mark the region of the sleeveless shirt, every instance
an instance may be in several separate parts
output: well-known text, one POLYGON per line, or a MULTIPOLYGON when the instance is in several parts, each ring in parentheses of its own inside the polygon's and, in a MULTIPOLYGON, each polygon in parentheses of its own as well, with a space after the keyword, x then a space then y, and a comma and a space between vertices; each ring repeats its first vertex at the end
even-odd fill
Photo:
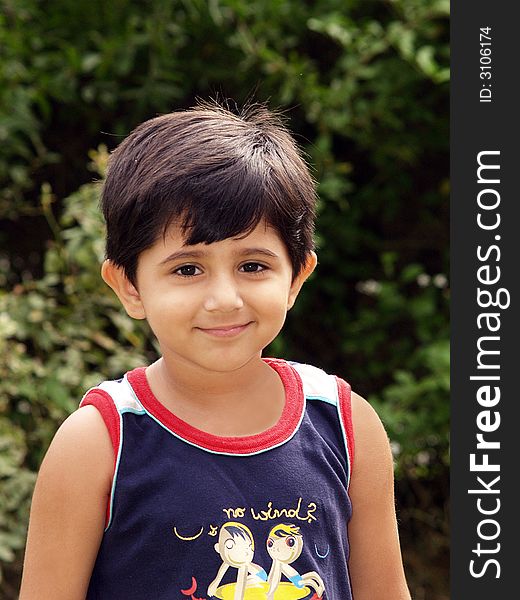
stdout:
POLYGON ((260 434, 241 437, 225 437, 208 434, 179 419, 153 396, 143 367, 132 370, 119 380, 106 381, 86 393, 79 406, 92 405, 100 411, 109 432, 115 453, 114 472, 104 532, 88 589, 87 600, 210 600, 250 600, 267 598, 272 576, 277 582, 274 600, 309 599, 352 600, 347 564, 349 553, 347 527, 352 511, 348 490, 354 449, 349 386, 346 382, 315 367, 276 359, 263 359, 281 377, 285 390, 285 406, 277 424, 260 434), (239 584, 240 573, 248 578, 245 590, 239 584))

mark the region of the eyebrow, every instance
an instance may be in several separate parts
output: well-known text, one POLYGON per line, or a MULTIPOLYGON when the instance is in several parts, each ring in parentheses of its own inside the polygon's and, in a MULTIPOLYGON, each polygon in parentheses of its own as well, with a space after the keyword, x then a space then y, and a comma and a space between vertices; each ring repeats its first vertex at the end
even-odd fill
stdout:
POLYGON ((272 258, 279 258, 278 254, 266 248, 253 247, 251 248, 246 248, 237 253, 240 256, 257 255, 261 255, 266 256, 272 258))
POLYGON ((201 258, 206 254, 202 251, 192 250, 181 250, 171 254, 160 262, 159 265, 163 265, 167 263, 171 262, 175 260, 190 258, 201 258))
MULTIPOLYGON (((203 257, 207 255, 207 252, 203 250, 180 250, 171 254, 159 263, 160 266, 176 260, 204 258, 203 257)), ((256 247, 252 247, 250 248, 245 248, 236 253, 239 256, 243 256, 260 255, 275 259, 279 258, 278 254, 266 248, 256 247)))

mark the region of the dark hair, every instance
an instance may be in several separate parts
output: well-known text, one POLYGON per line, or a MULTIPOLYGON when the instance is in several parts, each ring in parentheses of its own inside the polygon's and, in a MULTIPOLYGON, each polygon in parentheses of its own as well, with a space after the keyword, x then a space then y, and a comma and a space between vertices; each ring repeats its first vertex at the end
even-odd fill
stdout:
POLYGON ((294 277, 301 271, 313 246, 316 193, 313 179, 293 139, 278 116, 261 105, 248 106, 238 116, 219 105, 202 104, 185 111, 173 112, 144 122, 134 129, 112 154, 102 195, 102 207, 107 227, 106 257, 122 268, 129 279, 135 284, 138 258, 141 252, 153 245, 173 221, 179 222, 186 244, 211 243, 251 232, 262 219, 275 229, 288 250, 294 277))
POLYGON ((238 536, 244 539, 248 540, 250 538, 242 528, 235 526, 229 525, 222 528, 226 531, 229 532, 232 537, 236 537, 238 536))

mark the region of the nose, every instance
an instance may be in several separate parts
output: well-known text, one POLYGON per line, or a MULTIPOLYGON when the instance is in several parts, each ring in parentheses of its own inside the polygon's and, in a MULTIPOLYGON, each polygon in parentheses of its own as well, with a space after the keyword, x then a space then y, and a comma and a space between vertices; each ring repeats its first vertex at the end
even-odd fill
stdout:
POLYGON ((214 312, 232 312, 243 307, 244 303, 237 284, 233 277, 222 275, 213 277, 208 286, 206 296, 204 302, 204 307, 207 311, 214 312))

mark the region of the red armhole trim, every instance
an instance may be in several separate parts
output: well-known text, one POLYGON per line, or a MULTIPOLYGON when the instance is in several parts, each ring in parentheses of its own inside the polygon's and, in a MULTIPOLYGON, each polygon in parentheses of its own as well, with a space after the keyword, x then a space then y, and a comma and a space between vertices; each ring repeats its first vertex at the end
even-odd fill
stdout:
POLYGON ((119 449, 120 439, 120 424, 119 415, 112 398, 108 393, 100 389, 93 389, 87 393, 80 403, 80 407, 88 405, 92 405, 98 409, 104 421, 109 433, 114 451, 115 456, 114 465, 116 461, 119 449))
POLYGON ((341 417, 346 436, 347 447, 350 460, 350 476, 351 478, 353 468, 355 447, 354 440, 354 434, 352 420, 351 392, 351 388, 349 384, 340 378, 336 377, 338 392, 340 412, 341 417))
MULTIPOLYGON (((112 479, 112 486, 118 458, 121 435, 119 414, 112 398, 108 393, 103 390, 95 388, 91 390, 85 395, 80 404, 80 408, 84 406, 91 405, 95 407, 100 413, 106 425, 112 444, 114 452, 114 465, 112 479)), ((107 527, 110 520, 110 513, 111 499, 110 496, 107 503, 105 527, 107 527)))

